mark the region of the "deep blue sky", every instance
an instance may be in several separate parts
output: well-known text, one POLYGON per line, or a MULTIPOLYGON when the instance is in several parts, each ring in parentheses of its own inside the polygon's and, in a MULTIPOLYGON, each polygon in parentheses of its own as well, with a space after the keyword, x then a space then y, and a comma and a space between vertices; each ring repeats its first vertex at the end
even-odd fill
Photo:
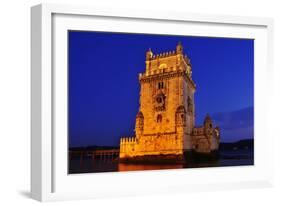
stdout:
POLYGON ((106 145, 118 145, 121 136, 130 136, 134 134, 135 117, 139 106, 139 92, 138 73, 145 71, 145 52, 150 48, 156 53, 174 50, 180 40, 184 48, 184 52, 190 57, 193 71, 193 78, 197 86, 195 97, 196 124, 201 125, 207 112, 221 128, 223 142, 230 142, 246 138, 253 138, 253 100, 254 90, 253 86, 254 56, 254 40, 240 39, 158 35, 93 32, 69 31, 68 39, 69 53, 69 136, 70 146, 106 145))

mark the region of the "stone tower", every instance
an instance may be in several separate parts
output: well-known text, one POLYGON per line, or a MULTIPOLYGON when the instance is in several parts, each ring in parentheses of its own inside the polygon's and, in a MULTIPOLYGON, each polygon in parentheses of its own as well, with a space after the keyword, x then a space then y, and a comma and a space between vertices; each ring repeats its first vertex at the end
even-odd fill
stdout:
POLYGON ((194 140, 192 136, 193 130, 195 123, 195 112, 194 95, 196 88, 194 81, 192 79, 192 69, 190 60, 183 52, 183 46, 179 42, 175 49, 177 50, 158 54, 153 54, 150 48, 146 53, 145 72, 139 74, 140 92, 140 102, 139 111, 136 116, 135 133, 135 137, 123 137, 120 141, 120 160, 129 160, 160 159, 169 159, 174 158, 182 160, 185 153, 194 149, 194 140))

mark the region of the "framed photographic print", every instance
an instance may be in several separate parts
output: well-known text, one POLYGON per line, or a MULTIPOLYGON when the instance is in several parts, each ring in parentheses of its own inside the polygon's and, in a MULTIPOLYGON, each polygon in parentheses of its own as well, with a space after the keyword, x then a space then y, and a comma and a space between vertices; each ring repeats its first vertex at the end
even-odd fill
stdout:
POLYGON ((31 11, 32 37, 32 174, 31 189, 32 197, 42 201, 170 192, 206 190, 266 186, 272 186, 272 147, 273 137, 269 130, 267 110, 270 106, 270 98, 268 92, 272 86, 272 19, 263 18, 198 15, 181 13, 159 13, 143 11, 127 11, 45 4, 33 7, 31 11))

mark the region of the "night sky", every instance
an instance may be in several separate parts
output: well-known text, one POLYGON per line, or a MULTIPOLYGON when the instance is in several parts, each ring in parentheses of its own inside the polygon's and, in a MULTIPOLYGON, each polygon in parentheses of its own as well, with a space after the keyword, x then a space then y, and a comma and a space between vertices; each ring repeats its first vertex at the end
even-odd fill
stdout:
POLYGON ((193 79, 197 86, 195 96, 196 126, 202 125, 206 113, 210 114, 216 124, 221 127, 221 142, 230 142, 253 137, 253 106, 254 90, 253 86, 254 58, 254 40, 243 39, 218 38, 140 34, 69 31, 68 38, 69 60, 69 97, 68 101, 69 113, 69 147, 97 145, 118 146, 120 136, 133 136, 135 120, 139 105, 139 92, 138 73, 145 72, 145 53, 150 47, 154 53, 158 53, 175 50, 176 45, 180 40, 184 48, 184 53, 188 55, 191 60, 193 75, 193 79))

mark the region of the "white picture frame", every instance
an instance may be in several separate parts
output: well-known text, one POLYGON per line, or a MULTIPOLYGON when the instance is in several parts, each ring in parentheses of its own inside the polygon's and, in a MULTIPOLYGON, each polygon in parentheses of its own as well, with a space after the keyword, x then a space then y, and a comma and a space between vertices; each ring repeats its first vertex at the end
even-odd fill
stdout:
POLYGON ((264 98, 263 94, 272 90, 273 64, 273 20, 268 18, 192 14, 186 13, 163 13, 148 11, 130 11, 126 10, 50 4, 41 4, 31 8, 31 68, 32 78, 31 92, 32 96, 31 133, 31 198, 41 201, 76 199, 142 194, 179 192, 219 190, 252 187, 267 187, 273 185, 273 145, 274 137, 269 128, 267 109, 271 107, 270 96, 264 98), (164 27, 167 25, 179 34, 186 34, 192 26, 192 35, 232 37, 241 38, 255 38, 255 44, 255 109, 254 114, 255 130, 255 166, 241 167, 187 169, 118 173, 67 175, 67 166, 66 139, 57 137, 66 137, 65 122, 67 111, 65 103, 67 91, 67 65, 65 61, 67 42, 65 38, 65 30, 73 28, 84 30, 117 31, 142 33, 171 33, 164 27), (154 23, 160 26, 154 28, 154 23))

